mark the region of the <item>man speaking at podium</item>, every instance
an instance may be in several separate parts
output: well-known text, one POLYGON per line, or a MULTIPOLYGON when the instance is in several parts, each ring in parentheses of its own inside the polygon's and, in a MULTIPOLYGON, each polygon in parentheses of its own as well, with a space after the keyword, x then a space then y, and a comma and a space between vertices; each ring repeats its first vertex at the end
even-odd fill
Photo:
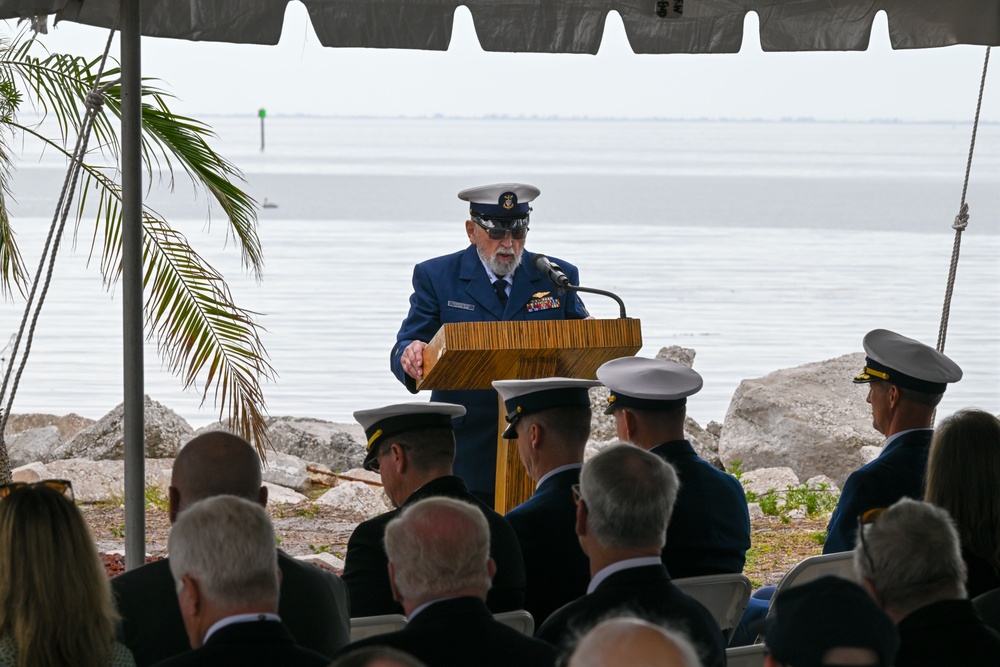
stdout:
MULTIPOLYGON (((588 318, 589 314, 575 291, 557 289, 546 273, 534 266, 534 254, 523 249, 529 226, 530 203, 541 193, 537 187, 516 183, 501 183, 462 190, 457 197, 469 203, 469 219, 464 223, 470 245, 462 251, 418 263, 414 268, 409 312, 401 326, 390 358, 391 370, 410 392, 416 393, 416 381, 423 377, 422 360, 423 349, 443 324, 461 322, 572 319, 588 318)), ((464 479, 470 491, 492 507, 494 498, 498 415, 498 398, 495 390, 433 391, 429 400, 465 405, 467 415, 454 421, 457 444, 454 473, 464 479)), ((556 258, 550 258, 574 286, 579 284, 577 267, 556 258)))

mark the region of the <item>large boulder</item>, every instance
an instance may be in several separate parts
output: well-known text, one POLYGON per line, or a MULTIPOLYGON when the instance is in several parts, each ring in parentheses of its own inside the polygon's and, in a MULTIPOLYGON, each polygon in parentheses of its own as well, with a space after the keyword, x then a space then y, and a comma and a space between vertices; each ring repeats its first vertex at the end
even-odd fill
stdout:
MULTIPOLYGON (((93 460, 122 460, 124 455, 124 435, 123 431, 124 405, 120 404, 112 411, 95 423, 81 431, 54 451, 47 460, 78 458, 93 460)), ((184 419, 165 406, 144 396, 144 445, 146 458, 175 458, 182 442, 190 438, 193 430, 184 419)))
POLYGON ((871 415, 862 390, 850 382, 865 362, 864 353, 854 353, 833 359, 777 371, 761 378, 744 380, 736 390, 727 413, 719 444, 719 454, 726 467, 739 460, 744 471, 773 467, 790 467, 800 480, 824 474, 841 486, 849 474, 867 461, 861 448, 881 445, 883 438, 871 425, 871 415))
MULTIPOLYGON (((124 503, 124 465, 122 461, 110 460, 98 460, 71 459, 54 461, 44 464, 35 464, 13 471, 15 478, 30 479, 36 476, 43 478, 70 479, 76 501, 86 503, 124 503)), ((171 459, 146 459, 145 464, 145 476, 147 488, 157 487, 161 497, 166 499, 172 465, 171 459)))
POLYGON ((58 428, 54 425, 50 425, 27 429, 7 436, 5 440, 11 467, 17 467, 36 462, 45 462, 50 460, 51 454, 59 448, 62 442, 58 428))
MULTIPOLYGON (((594 445, 618 440, 613 415, 605 415, 609 390, 602 385, 589 390, 592 412, 590 442, 594 445)), ((685 434, 699 456, 718 468, 722 467, 718 451, 719 427, 717 423, 711 421, 707 428, 703 428, 689 416, 685 420, 685 434)), ((691 367, 696 354, 695 350, 676 346, 662 347, 655 358, 669 360, 691 367)))
POLYGON ((72 413, 63 416, 35 413, 26 413, 24 414, 11 414, 8 420, 5 431, 5 437, 25 431, 53 426, 57 429, 61 441, 65 441, 70 439, 83 429, 94 424, 94 420, 72 413))
MULTIPOLYGON (((318 464, 334 471, 345 470, 361 466, 365 456, 366 439, 363 428, 357 424, 344 424, 309 418, 285 416, 267 418, 267 430, 271 447, 275 452, 293 455, 311 464, 318 464)), ((216 422, 198 430, 196 435, 215 430, 231 431, 227 422, 216 422)))

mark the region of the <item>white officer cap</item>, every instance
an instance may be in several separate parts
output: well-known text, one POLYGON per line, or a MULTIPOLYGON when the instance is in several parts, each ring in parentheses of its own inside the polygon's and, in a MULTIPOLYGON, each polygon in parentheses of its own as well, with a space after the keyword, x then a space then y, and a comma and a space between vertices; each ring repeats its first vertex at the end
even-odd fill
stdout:
POLYGON ((519 419, 529 414, 551 408, 571 406, 590 406, 588 388, 601 385, 599 381, 593 380, 558 377, 539 379, 493 381, 492 385, 499 393, 505 404, 507 426, 501 437, 509 439, 517 439, 516 424, 519 419))
POLYGON ((410 403, 396 404, 374 409, 355 411, 353 415, 357 422, 364 428, 367 441, 367 454, 362 467, 370 471, 370 464, 377 457, 380 443, 386 439, 407 432, 436 427, 453 428, 452 419, 466 414, 466 408, 460 405, 440 402, 410 403))
POLYGON ((947 356, 933 348, 920 342, 885 329, 877 329, 868 333, 863 340, 863 346, 867 356, 865 369, 853 379, 853 383, 867 383, 877 380, 884 380, 901 387, 928 394, 943 394, 949 383, 959 382, 963 375, 961 368, 947 356))
POLYGON ((540 195, 540 190, 534 186, 517 183, 499 183, 465 189, 458 193, 459 199, 470 202, 470 215, 475 222, 488 229, 496 227, 507 229, 527 227, 531 208, 528 204, 540 195))
POLYGON ((687 397, 699 392, 703 385, 702 376, 689 367, 669 360, 634 357, 625 357, 609 361, 597 368, 596 376, 610 390, 606 414, 612 414, 615 407, 629 407, 648 410, 667 410, 685 405, 687 397))

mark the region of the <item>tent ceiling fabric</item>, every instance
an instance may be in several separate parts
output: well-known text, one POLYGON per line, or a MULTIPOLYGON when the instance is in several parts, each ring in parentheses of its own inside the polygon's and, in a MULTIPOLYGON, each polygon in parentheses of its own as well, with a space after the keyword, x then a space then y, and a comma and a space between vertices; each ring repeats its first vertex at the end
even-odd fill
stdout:
MULTIPOLYGON (((742 44, 744 17, 751 10, 759 16, 761 46, 767 51, 866 50, 875 14, 885 10, 893 49, 938 47, 959 44, 1000 46, 1000 0, 464 0, 302 0, 323 46, 446 50, 450 42, 455 9, 463 5, 470 9, 481 46, 487 51, 597 53, 609 10, 619 12, 632 48, 637 53, 736 53, 742 44)), ((142 34, 148 36, 237 43, 278 44, 288 0, 140 0, 142 7, 142 34)), ((0 0, 0 19, 55 13, 58 19, 110 28, 118 13, 120 0, 0 0)))

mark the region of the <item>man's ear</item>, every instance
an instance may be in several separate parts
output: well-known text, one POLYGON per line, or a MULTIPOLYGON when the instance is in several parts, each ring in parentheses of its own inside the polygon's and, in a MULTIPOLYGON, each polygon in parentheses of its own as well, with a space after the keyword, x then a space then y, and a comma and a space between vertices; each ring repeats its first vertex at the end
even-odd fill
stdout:
POLYGON ((862 577, 861 583, 864 588, 873 599, 880 607, 884 607, 880 598, 876 590, 873 582, 870 578, 866 577, 862 577))
POLYGON ((579 536, 584 536, 588 534, 587 525, 588 511, 585 502, 581 499, 577 504, 575 532, 579 536))
POLYGON ((469 238, 470 243, 474 243, 475 223, 470 220, 466 220, 465 225, 466 231, 469 238))
POLYGON ((403 474, 408 469, 408 458, 405 449, 396 443, 393 443, 390 447, 390 454, 395 465, 397 474, 403 474))
POLYGON ((488 573, 491 580, 493 579, 496 573, 497 569, 496 564, 493 558, 489 556, 488 561, 488 573))
POLYGON ((528 431, 529 443, 532 449, 538 449, 543 433, 543 428, 538 422, 533 422, 530 426, 528 431))
POLYGON ((182 575, 181 586, 177 592, 178 602, 190 646, 194 649, 198 648, 203 644, 202 619, 204 603, 198 582, 189 575, 182 575))
POLYGON ((390 561, 387 566, 388 570, 389 581, 393 597, 394 600, 402 604, 403 599, 399 592, 395 582, 395 573, 394 566, 390 561))
POLYGON ((180 510, 181 499, 179 490, 172 485, 168 487, 168 517, 171 524, 175 522, 180 510))
POLYGON ((887 396, 889 403, 890 407, 894 407, 900 399, 900 392, 898 387, 894 384, 890 384, 887 392, 887 396))
POLYGON ((258 496, 258 502, 261 506, 266 508, 268 497, 268 489, 266 486, 262 485, 259 491, 258 496))

